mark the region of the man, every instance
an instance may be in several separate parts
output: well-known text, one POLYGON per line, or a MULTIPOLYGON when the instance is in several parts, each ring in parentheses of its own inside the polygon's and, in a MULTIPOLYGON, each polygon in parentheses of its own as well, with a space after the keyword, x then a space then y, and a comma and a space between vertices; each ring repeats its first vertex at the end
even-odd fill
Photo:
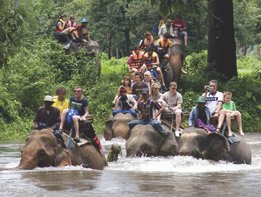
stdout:
POLYGON ((162 64, 162 61, 164 57, 167 61, 169 58, 168 50, 172 45, 172 44, 170 40, 169 41, 170 35, 169 33, 165 33, 164 35, 160 37, 161 38, 157 40, 155 44, 156 48, 157 48, 157 52, 159 56, 161 64, 162 64))
POLYGON ((210 82, 209 80, 209 85, 206 85, 204 88, 205 91, 202 96, 206 97, 206 106, 209 108, 211 116, 211 123, 212 121, 215 126, 217 121, 218 122, 217 129, 218 131, 221 127, 225 116, 225 111, 222 110, 223 98, 223 93, 218 91, 217 90, 218 86, 218 82, 215 80, 211 80, 210 82))
POLYGON ((145 64, 143 68, 142 65, 143 67, 143 52, 141 51, 139 46, 136 46, 129 57, 127 62, 128 66, 128 71, 131 72, 131 70, 135 68, 136 69, 139 71, 144 70, 145 64))
POLYGON ((148 85, 144 82, 142 80, 142 74, 138 72, 136 74, 135 72, 134 83, 132 87, 132 94, 134 94, 137 100, 139 99, 144 88, 145 89, 149 89, 148 85))
POLYGON ((88 21, 88 19, 86 18, 84 18, 80 20, 81 24, 81 25, 76 28, 78 32, 79 38, 81 41, 86 42, 90 41, 89 30, 88 25, 87 27, 88 21))
POLYGON ((184 37, 184 43, 185 47, 187 47, 187 43, 188 37, 186 29, 187 29, 187 25, 186 21, 182 19, 181 15, 177 15, 175 19, 174 19, 172 24, 174 31, 175 36, 177 33, 180 36, 184 37))
POLYGON ((182 111, 181 107, 183 102, 182 95, 178 92, 177 91, 177 83, 175 82, 171 82, 169 85, 169 91, 162 94, 161 99, 166 102, 167 106, 164 109, 163 113, 168 113, 175 114, 176 118, 175 116, 176 125, 175 134, 178 138, 180 136, 180 132, 181 116, 182 111))
POLYGON ((52 106, 58 108, 60 112, 61 115, 63 113, 61 112, 65 109, 68 109, 69 107, 69 102, 66 98, 65 100, 66 91, 64 87, 59 87, 56 91, 56 95, 58 96, 54 97, 54 102, 52 106))
POLYGON ((39 130, 47 128, 51 129, 50 130, 55 136, 60 143, 64 144, 64 141, 58 128, 59 128, 60 122, 61 121, 60 117, 60 113, 58 109, 52 106, 54 102, 52 96, 47 95, 44 99, 44 106, 43 106, 38 109, 34 119, 34 129, 38 129, 39 130))
POLYGON ((132 95, 127 94, 127 91, 125 87, 121 86, 119 92, 120 94, 116 101, 115 108, 112 112, 113 117, 114 116, 119 113, 129 113, 134 117, 136 118, 137 116, 137 112, 136 114, 135 108, 137 108, 137 102, 132 95))
POLYGON ((166 33, 170 34, 172 36, 170 37, 175 37, 174 30, 172 26, 172 20, 168 19, 167 18, 166 24, 162 25, 159 30, 158 35, 160 37, 161 37, 166 33))
POLYGON ((88 101, 87 99, 83 97, 83 91, 81 87, 80 86, 76 86, 74 90, 75 91, 75 95, 74 96, 70 98, 70 105, 69 109, 67 109, 63 110, 61 118, 60 130, 62 130, 64 125, 64 123, 65 121, 70 124, 72 123, 75 131, 75 136, 74 140, 76 143, 80 142, 79 123, 78 121, 80 120, 81 121, 86 120, 87 116, 89 116, 88 107, 88 101))
POLYGON ((144 89, 142 92, 142 96, 140 101, 138 104, 138 109, 140 113, 140 118, 137 120, 131 120, 133 121, 129 122, 129 126, 130 130, 135 126, 139 124, 145 125, 147 124, 151 124, 161 135, 166 136, 167 134, 162 127, 160 122, 157 119, 158 115, 159 116, 163 109, 158 103, 154 101, 149 98, 149 91, 148 89, 144 89), (154 118, 153 113, 154 109, 158 110, 154 118))
POLYGON ((206 97, 206 105, 209 109, 212 117, 218 117, 219 115, 219 113, 222 107, 223 99, 223 93, 218 91, 217 90, 218 86, 218 82, 215 80, 211 80, 210 82, 209 80, 209 85, 204 87, 205 92, 201 95, 206 97))

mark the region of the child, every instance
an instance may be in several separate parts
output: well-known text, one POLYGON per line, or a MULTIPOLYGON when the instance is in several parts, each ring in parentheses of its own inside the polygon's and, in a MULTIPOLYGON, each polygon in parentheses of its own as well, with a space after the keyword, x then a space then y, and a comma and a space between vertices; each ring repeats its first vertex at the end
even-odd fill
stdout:
POLYGON ((239 129, 239 134, 243 136, 244 134, 242 127, 241 113, 238 111, 236 109, 235 103, 231 100, 232 98, 232 93, 228 91, 227 91, 225 92, 224 93, 224 102, 222 106, 222 110, 223 110, 226 116, 226 119, 228 131, 228 136, 232 136, 231 125, 231 117, 236 116, 237 120, 237 122, 239 129))

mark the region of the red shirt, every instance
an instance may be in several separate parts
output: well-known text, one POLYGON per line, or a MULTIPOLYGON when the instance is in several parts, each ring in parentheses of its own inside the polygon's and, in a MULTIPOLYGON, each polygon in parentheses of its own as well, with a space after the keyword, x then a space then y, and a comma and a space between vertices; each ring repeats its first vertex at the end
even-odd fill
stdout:
POLYGON ((172 24, 173 28, 179 28, 177 29, 181 30, 185 28, 187 28, 187 24, 186 21, 185 21, 182 19, 174 19, 172 24))

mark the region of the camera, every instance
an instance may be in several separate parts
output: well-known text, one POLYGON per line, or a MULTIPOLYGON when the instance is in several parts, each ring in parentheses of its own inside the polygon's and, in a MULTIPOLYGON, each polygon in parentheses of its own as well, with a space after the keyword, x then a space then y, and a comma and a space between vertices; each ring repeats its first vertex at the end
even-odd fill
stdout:
POLYGON ((205 90, 210 91, 212 88, 210 86, 206 85, 204 87, 205 90))

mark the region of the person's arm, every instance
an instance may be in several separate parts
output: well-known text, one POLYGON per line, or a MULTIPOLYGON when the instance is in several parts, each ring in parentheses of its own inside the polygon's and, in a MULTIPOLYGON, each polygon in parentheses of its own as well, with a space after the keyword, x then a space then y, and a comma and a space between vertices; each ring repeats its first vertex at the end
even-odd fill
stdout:
POLYGON ((40 114, 40 109, 38 109, 35 115, 34 122, 34 129, 38 129, 40 120, 40 116, 41 112, 40 114))
POLYGON ((131 66, 130 66, 132 62, 133 58, 133 55, 130 55, 127 62, 128 68, 129 73, 131 70, 131 66))
POLYGON ((54 115, 54 120, 55 118, 54 124, 50 127, 52 131, 57 128, 59 128, 61 121, 60 111, 58 109, 56 110, 55 108, 54 115))
POLYGON ((191 126, 189 127, 193 126, 194 119, 193 110, 194 112, 193 108, 190 113, 190 115, 188 121, 188 126, 191 126))

